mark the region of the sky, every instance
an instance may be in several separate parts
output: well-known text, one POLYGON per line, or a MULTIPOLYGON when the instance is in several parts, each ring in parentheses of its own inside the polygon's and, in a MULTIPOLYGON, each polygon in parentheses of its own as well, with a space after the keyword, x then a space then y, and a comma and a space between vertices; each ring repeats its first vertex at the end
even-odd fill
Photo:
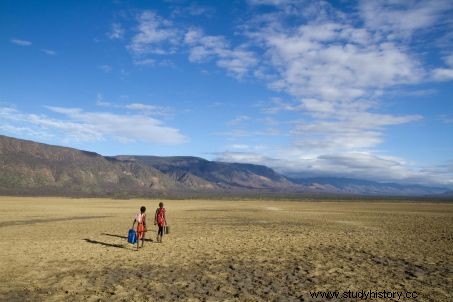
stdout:
POLYGON ((293 0, 169 1, 33 1, 1 0, 0 5, 0 134, 13 137, 97 152, 103 155, 122 155, 197 156, 212 160, 263 164, 292 177, 350 177, 377 181, 453 186, 453 0, 297 1, 293 0))

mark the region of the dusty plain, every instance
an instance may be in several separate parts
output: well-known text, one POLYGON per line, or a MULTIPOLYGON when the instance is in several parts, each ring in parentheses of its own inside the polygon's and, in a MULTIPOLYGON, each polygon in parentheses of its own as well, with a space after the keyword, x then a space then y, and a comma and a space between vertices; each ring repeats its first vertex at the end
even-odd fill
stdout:
MULTIPOLYGON (((310 297, 310 291, 415 291, 419 301, 452 301, 453 227, 453 203, 433 203, 350 201, 211 201, 195 200, 165 201, 171 233, 164 237, 163 243, 155 243, 155 230, 150 220, 145 247, 137 252, 125 239, 133 217, 140 205, 146 205, 149 221, 157 205, 158 200, 130 200, 0 197, 0 301, 255 301, 324 301, 310 297)), ((394 299, 380 301, 399 301, 394 299)))

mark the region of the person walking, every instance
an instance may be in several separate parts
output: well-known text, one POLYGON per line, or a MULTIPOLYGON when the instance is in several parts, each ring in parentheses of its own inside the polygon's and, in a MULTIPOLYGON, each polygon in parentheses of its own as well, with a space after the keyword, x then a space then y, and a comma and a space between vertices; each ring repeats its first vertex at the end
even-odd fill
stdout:
POLYGON ((146 226, 146 216, 145 211, 146 213, 146 207, 143 206, 140 208, 140 212, 135 215, 133 223, 132 228, 133 229, 136 222, 137 222, 137 230, 136 228, 137 236, 137 251, 139 248, 139 242, 141 239, 142 243, 141 246, 143 249, 144 243, 145 232, 147 231, 146 226))
POLYGON ((163 201, 159 203, 159 208, 156 209, 155 216, 154 225, 156 225, 157 223, 158 229, 157 238, 157 242, 158 242, 162 243, 162 239, 164 231, 164 226, 166 226, 167 225, 165 212, 166 214, 166 210, 164 207, 163 201))

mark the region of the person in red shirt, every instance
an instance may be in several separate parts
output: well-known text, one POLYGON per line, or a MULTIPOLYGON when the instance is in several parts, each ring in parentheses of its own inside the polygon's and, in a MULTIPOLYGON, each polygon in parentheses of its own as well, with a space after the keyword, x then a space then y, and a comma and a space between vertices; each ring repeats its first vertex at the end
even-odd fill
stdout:
POLYGON ((158 229, 157 238, 157 242, 162 242, 162 239, 164 231, 164 226, 167 226, 165 212, 166 212, 165 208, 162 206, 164 206, 163 202, 160 202, 159 204, 159 208, 156 209, 155 216, 154 225, 156 225, 157 223, 158 229))
POLYGON ((137 236, 137 251, 139 248, 139 242, 141 238, 142 242, 141 246, 143 249, 144 242, 144 238, 146 230, 146 216, 145 211, 146 213, 146 207, 142 206, 140 209, 140 213, 137 213, 134 218, 134 223, 133 221, 132 229, 133 229, 136 222, 137 222, 137 230, 136 228, 137 236))

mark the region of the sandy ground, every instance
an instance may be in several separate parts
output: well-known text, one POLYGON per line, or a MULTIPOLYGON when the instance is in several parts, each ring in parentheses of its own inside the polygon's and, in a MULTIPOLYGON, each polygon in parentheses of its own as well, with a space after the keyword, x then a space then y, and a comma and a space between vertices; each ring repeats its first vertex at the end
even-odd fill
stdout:
POLYGON ((330 291, 416 291, 418 301, 452 301, 453 283, 453 204, 370 202, 353 202, 213 201, 165 201, 172 233, 164 237, 163 243, 155 243, 155 228, 150 228, 144 248, 136 252, 126 240, 127 231, 132 223, 132 217, 141 205, 148 207, 148 217, 153 216, 158 200, 127 200, 0 197, 0 301, 160 301, 322 301, 326 299, 312 299, 309 292, 325 290, 330 291))

